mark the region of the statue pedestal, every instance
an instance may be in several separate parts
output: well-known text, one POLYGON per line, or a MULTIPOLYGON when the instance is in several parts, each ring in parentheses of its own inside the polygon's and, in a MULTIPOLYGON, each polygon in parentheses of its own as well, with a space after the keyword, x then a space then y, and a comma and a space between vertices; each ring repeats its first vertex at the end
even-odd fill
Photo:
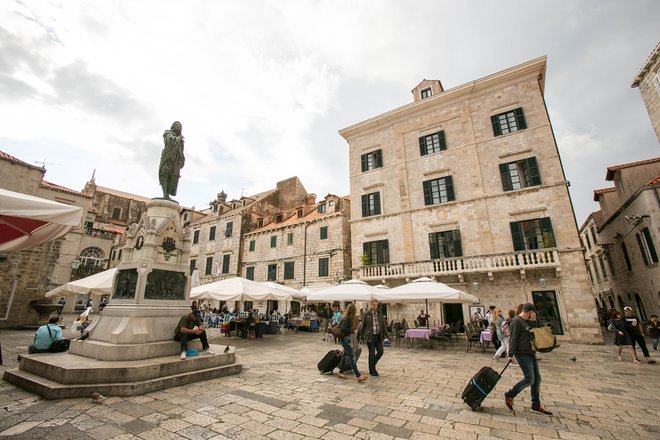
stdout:
MULTIPOLYGON (((5 372, 5 379, 48 398, 81 396, 89 389, 109 395, 134 395, 182 384, 240 372, 241 365, 235 363, 235 356, 231 347, 225 352, 225 346, 215 348, 216 354, 180 360, 180 343, 173 340, 177 324, 186 313, 190 313, 189 238, 180 221, 181 207, 175 202, 163 199, 154 199, 148 205, 147 214, 129 231, 121 262, 114 280, 111 299, 101 315, 92 315, 92 323, 84 331, 90 333, 88 339, 72 341, 68 352, 56 356, 39 354, 23 356, 19 369, 5 372), (80 365, 87 365, 102 372, 98 374, 82 374, 80 365)), ((202 351, 199 339, 190 342, 187 347, 202 351)))

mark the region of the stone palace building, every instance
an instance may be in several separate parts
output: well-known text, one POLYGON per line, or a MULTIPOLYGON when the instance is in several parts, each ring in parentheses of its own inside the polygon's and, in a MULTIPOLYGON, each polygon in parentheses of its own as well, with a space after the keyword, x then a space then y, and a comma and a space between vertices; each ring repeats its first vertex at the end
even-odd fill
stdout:
MULTIPOLYGON (((441 81, 424 80, 412 90, 413 102, 340 130, 349 145, 351 212, 351 243, 353 276, 373 284, 400 285, 423 275, 479 296, 482 308, 493 304, 506 311, 524 302, 535 302, 543 321, 549 321, 560 338, 589 343, 603 343, 566 180, 544 99, 546 58, 542 57, 444 91, 441 81)), ((472 314, 469 305, 430 305, 432 319, 448 322, 463 321, 472 314)), ((407 307, 408 318, 418 315, 419 308, 407 307)))

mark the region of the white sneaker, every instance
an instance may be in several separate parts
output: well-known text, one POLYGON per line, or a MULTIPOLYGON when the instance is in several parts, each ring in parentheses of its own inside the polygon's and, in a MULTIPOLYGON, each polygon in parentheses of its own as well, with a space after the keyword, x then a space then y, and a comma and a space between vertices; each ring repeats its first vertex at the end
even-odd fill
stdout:
POLYGON ((214 355, 215 353, 209 349, 205 350, 203 350, 202 354, 205 355, 214 355))
POLYGON ((180 359, 184 360, 185 358, 186 360, 186 352, 184 351, 185 352, 181 352, 180 359))

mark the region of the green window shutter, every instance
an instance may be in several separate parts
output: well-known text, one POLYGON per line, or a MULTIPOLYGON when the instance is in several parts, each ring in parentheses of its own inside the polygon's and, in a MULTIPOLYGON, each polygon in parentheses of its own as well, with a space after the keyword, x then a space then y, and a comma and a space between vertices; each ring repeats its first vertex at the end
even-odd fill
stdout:
POLYGON ((376 215, 381 214, 380 196, 380 192, 375 192, 377 193, 373 193, 374 207, 374 213, 372 214, 376 215))
POLYGON ((546 248, 555 247, 556 243, 552 227, 551 219, 548 217, 539 219, 543 240, 543 247, 546 248))
POLYGON ((525 160, 525 165, 529 172, 530 186, 534 186, 541 185, 541 179, 537 161, 535 157, 531 157, 525 160))
POLYGON ((527 127, 525 118, 524 113, 522 108, 518 108, 514 110, 514 111, 518 128, 519 129, 526 129, 527 127))
POLYGON ((454 201, 455 199, 454 189, 453 182, 453 178, 452 176, 448 176, 444 178, 446 187, 447 197, 448 201, 454 201))
POLYGON ((421 156, 424 156, 428 154, 426 144, 425 136, 421 136, 423 137, 419 137, 420 153, 421 156))
POLYGON ((503 189, 505 191, 511 191, 513 188, 511 178, 509 171, 508 164, 499 164, 503 189))
POLYGON ((361 196, 362 198, 362 217, 366 217, 369 216, 368 201, 368 195, 366 194, 361 196))
POLYGON ((368 155, 365 154, 361 155, 361 171, 364 172, 368 170, 368 165, 367 156, 368 155))
POLYGON ((494 136, 499 136, 502 134, 501 129, 500 123, 499 122, 498 115, 494 115, 492 116, 491 117, 491 121, 493 129, 494 136))
POLYGON ((648 228, 643 228, 642 232, 646 241, 649 252, 653 263, 657 263, 658 262, 658 258, 653 241, 648 228))
POLYGON ((513 245, 514 247, 514 251, 521 251, 525 250, 524 240, 523 239, 522 230, 521 226, 519 222, 510 222, 510 226, 512 237, 513 245))
POLYGON ((383 167, 382 152, 382 150, 377 150, 375 153, 375 166, 378 168, 383 167))
POLYGON ((431 186, 430 181, 423 181, 423 187, 424 201, 426 206, 431 205, 432 205, 432 203, 431 186))
POLYGON ((380 264, 389 264, 389 249, 388 240, 383 240, 381 241, 382 245, 382 260, 384 261, 380 261, 380 264))
MULTIPOLYGON (((370 260, 371 256, 369 250, 369 244, 368 242, 364 242, 363 245, 363 255, 366 255, 369 260, 370 260)), ((369 261, 368 265, 369 264, 371 264, 371 261, 369 261)))
POLYGON ((429 233, 430 258, 432 259, 436 259, 440 258, 438 250, 438 248, 437 233, 429 233))
POLYGON ((645 251, 644 248, 641 237, 639 233, 638 233, 635 235, 637 240, 644 263, 648 266, 649 264, 649 262, 645 251))
POLYGON ((454 256, 457 257, 461 257, 463 256, 462 251, 462 245, 460 233, 460 230, 455 230, 453 231, 454 251, 454 256))
POLYGON ((443 130, 438 133, 440 150, 445 150, 447 149, 446 145, 445 134, 444 130, 443 130))

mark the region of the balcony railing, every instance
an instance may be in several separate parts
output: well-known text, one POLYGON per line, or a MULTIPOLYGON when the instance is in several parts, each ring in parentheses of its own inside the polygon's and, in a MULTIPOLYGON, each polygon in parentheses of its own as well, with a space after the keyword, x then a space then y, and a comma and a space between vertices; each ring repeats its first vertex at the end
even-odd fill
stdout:
POLYGON ((558 273, 560 269, 559 252, 554 248, 502 254, 494 254, 482 256, 474 256, 451 258, 405 263, 394 263, 360 267, 359 278, 365 280, 376 280, 398 278, 412 278, 424 276, 441 276, 486 273, 491 277, 494 272, 547 268, 555 268, 558 273))
POLYGON ((105 266, 81 266, 71 270, 71 281, 73 281, 87 277, 103 271, 105 270, 105 266))

